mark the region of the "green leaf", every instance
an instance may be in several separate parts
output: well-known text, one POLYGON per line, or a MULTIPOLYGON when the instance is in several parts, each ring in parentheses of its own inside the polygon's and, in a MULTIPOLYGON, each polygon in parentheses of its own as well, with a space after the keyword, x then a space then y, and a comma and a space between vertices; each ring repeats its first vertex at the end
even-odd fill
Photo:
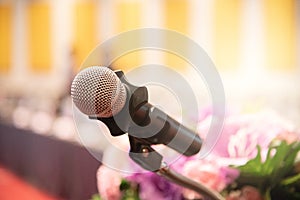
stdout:
POLYGON ((133 182, 128 181, 125 179, 124 178, 121 182, 120 187, 121 192, 122 190, 122 194, 123 194, 121 199, 124 200, 140 200, 139 195, 139 188, 137 184, 133 182))
POLYGON ((289 177, 281 181, 281 184, 286 186, 289 185, 293 184, 299 181, 300 181, 300 174, 296 174, 296 175, 289 177))
POLYGON ((274 185, 278 183, 288 175, 293 169, 295 161, 297 155, 300 150, 300 142, 296 142, 291 144, 287 144, 284 140, 276 149, 276 153, 273 158, 274 159, 271 158, 269 159, 274 161, 271 163, 273 168, 271 171, 271 181, 272 185, 274 185))
POLYGON ((101 200, 101 198, 99 194, 94 194, 91 199, 92 200, 101 200))
POLYGON ((123 179, 122 180, 120 185, 120 189, 121 191, 130 189, 131 185, 130 184, 127 180, 123 179))
POLYGON ((271 200, 271 197, 270 190, 269 188, 265 194, 264 199, 267 200, 271 200))
POLYGON ((261 149, 258 145, 257 148, 257 154, 255 158, 251 160, 250 160, 244 165, 243 166, 239 166, 238 168, 240 171, 242 173, 254 175, 260 175, 262 170, 261 160, 261 149))
POLYGON ((237 180, 237 184, 241 186, 246 185, 251 185, 260 189, 263 194, 268 195, 269 191, 277 185, 281 183, 286 183, 292 181, 297 178, 289 180, 283 181, 289 174, 292 170, 294 166, 295 161, 297 154, 300 150, 300 142, 295 142, 291 144, 287 144, 285 141, 281 141, 278 145, 270 145, 267 153, 266 160, 262 161, 261 153, 261 149, 258 145, 257 149, 257 153, 256 157, 248 161, 245 165, 236 167, 236 168, 240 170, 240 175, 237 180))

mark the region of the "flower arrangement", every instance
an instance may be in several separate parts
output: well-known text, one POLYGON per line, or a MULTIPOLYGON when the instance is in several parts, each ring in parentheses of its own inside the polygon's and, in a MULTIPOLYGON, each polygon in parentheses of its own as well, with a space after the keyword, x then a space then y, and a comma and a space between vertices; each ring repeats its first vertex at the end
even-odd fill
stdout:
MULTIPOLYGON (((178 161, 171 165, 175 170, 192 179, 223 195, 226 200, 253 200, 300 199, 300 162, 298 162, 298 153, 300 149, 300 144, 299 135, 294 127, 289 123, 281 118, 273 112, 263 112, 254 114, 234 115, 227 116, 221 136, 211 153, 205 159, 198 159, 196 156, 187 158, 182 156, 178 161)), ((128 175, 124 175, 103 165, 99 169, 97 175, 99 195, 94 196, 93 199, 117 200, 121 199, 128 200, 136 200, 140 199, 145 200, 156 200, 199 199, 203 199, 200 195, 194 192, 174 184, 151 172, 137 173, 128 175)), ((207 113, 199 123, 198 131, 204 139, 208 130, 211 115, 207 113)))

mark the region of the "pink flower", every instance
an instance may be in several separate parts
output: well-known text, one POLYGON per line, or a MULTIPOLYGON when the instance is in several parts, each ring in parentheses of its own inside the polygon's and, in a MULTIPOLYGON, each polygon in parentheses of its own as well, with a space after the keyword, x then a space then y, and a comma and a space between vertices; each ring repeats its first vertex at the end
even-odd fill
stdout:
POLYGON ((226 200, 263 200, 263 198, 259 191, 259 190, 254 187, 250 186, 244 186, 241 191, 235 192, 230 193, 226 200))
POLYGON ((300 137, 299 133, 291 132, 284 132, 280 134, 275 138, 280 140, 284 140, 289 144, 290 144, 297 141, 300 141, 300 137))
POLYGON ((121 193, 119 188, 121 181, 121 175, 117 172, 103 165, 98 169, 97 174, 97 182, 98 190, 102 199, 107 200, 119 200, 121 197, 121 193))
MULTIPOLYGON (((261 146, 263 154, 267 152, 268 146, 273 139, 278 135, 287 132, 292 131, 294 127, 289 123, 285 121, 279 116, 275 113, 271 112, 261 112, 255 114, 233 115, 227 116, 224 123, 223 130, 218 141, 213 149, 212 154, 218 157, 248 160, 256 156, 257 150, 257 145, 261 146)), ((201 122, 198 128, 198 130, 205 142, 205 137, 209 129, 210 125, 210 118, 208 118, 201 122)))
MULTIPOLYGON (((239 174, 238 170, 228 168, 219 166, 216 162, 212 161, 204 160, 189 160, 185 165, 183 169, 183 175, 188 176, 186 177, 190 178, 195 181, 203 184, 209 188, 211 189, 219 192, 223 190, 227 185, 228 184, 232 182, 237 178, 239 174)), ((199 198, 198 194, 190 190, 184 188, 183 192, 184 196, 189 199, 199 198)))

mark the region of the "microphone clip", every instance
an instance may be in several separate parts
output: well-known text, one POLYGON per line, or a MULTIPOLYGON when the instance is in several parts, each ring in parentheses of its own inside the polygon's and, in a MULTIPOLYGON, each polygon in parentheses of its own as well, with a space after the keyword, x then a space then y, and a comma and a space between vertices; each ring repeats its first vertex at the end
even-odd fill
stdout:
MULTIPOLYGON (((139 125, 147 124, 150 119, 148 118, 147 111, 143 112, 137 112, 140 108, 148 102, 148 91, 146 87, 139 87, 135 86, 128 82, 124 74, 121 70, 116 70, 118 71, 114 71, 124 85, 127 91, 127 97, 124 108, 117 114, 111 117, 107 118, 103 118, 95 116, 89 116, 90 119, 96 119, 102 121, 108 128, 112 136, 119 136, 129 132, 132 128, 133 122, 139 125), (138 113, 143 113, 143 117, 133 117, 138 113)), ((150 143, 143 139, 135 137, 129 134, 128 134, 130 145, 130 150, 129 154, 130 158, 142 167, 147 170, 152 171, 158 171, 161 167, 163 157, 152 148, 150 143)))
POLYGON ((154 150, 150 145, 151 144, 147 144, 143 141, 142 141, 138 138, 129 135, 130 149, 129 155, 131 159, 145 169, 151 171, 156 172, 160 170, 162 164, 163 156, 154 150))

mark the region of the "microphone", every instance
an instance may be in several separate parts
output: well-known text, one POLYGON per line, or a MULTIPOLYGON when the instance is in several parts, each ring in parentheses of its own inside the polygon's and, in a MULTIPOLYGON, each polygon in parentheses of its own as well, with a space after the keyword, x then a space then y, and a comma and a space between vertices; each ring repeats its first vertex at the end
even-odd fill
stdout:
POLYGON ((190 156, 194 155, 200 151, 202 145, 202 141, 198 135, 169 116, 161 110, 148 103, 148 92, 146 87, 138 87, 131 84, 127 81, 122 71, 111 71, 108 67, 92 66, 81 71, 77 74, 72 83, 71 90, 71 96, 76 107, 83 113, 89 116, 90 119, 97 119, 106 124, 110 131, 112 136, 117 136, 126 133, 136 138, 141 142, 149 145, 164 144, 180 153, 186 156, 190 156))

